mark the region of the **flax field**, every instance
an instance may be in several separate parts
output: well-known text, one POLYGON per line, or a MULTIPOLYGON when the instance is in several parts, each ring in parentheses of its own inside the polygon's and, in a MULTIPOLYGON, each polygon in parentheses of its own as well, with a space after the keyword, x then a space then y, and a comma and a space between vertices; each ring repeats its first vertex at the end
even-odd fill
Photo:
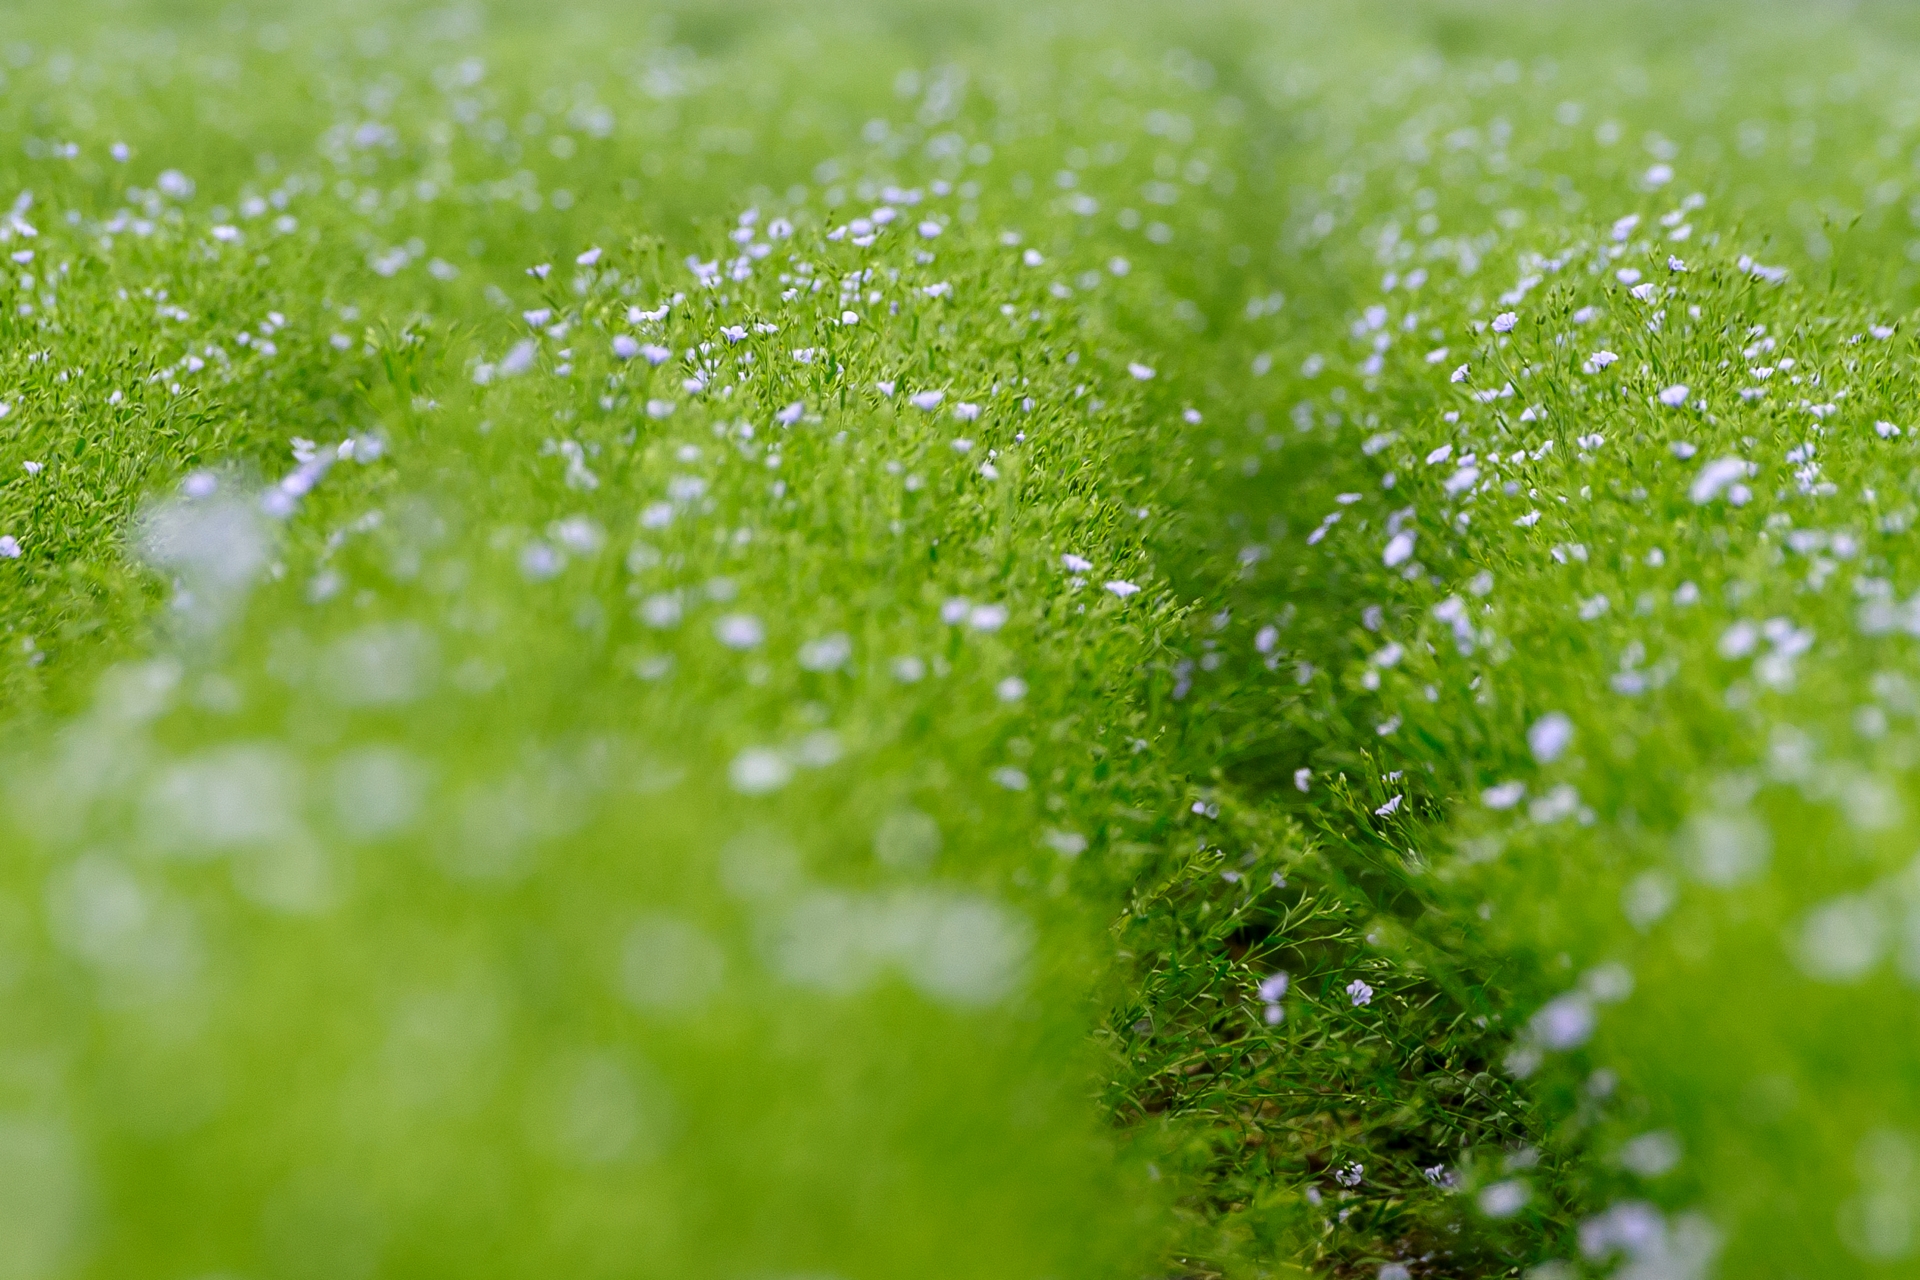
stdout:
POLYGON ((25 0, 0 29, 0 1280, 898 1280, 1813 1280, 1920 1276, 1920 15, 1890 1, 1052 0, 386 0, 25 0))

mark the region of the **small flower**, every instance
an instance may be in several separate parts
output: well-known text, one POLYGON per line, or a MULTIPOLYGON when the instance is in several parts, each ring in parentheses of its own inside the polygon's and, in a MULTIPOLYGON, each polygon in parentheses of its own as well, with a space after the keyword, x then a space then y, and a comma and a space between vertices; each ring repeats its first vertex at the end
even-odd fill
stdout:
POLYGON ((1106 583, 1104 588, 1120 599, 1124 599, 1136 594, 1141 590, 1139 586, 1131 582, 1123 580, 1114 580, 1106 583))
POLYGON ((924 390, 913 394, 909 398, 909 403, 918 409, 929 412, 938 407, 944 399, 944 392, 937 390, 924 390))
POLYGON ((1064 568, 1073 573, 1084 573, 1090 571, 1093 567, 1092 562, 1080 556, 1070 553, 1064 553, 1061 557, 1061 561, 1064 568))
POLYGON ((1130 362, 1127 367, 1129 374, 1137 380, 1144 381, 1153 379, 1156 375, 1156 370, 1150 366, 1137 362, 1130 362))
POLYGON ((1522 1210, 1531 1195, 1526 1183, 1510 1180, 1493 1184, 1483 1189, 1478 1198, 1479 1207, 1486 1216, 1497 1219, 1510 1217, 1522 1210))
POLYGON ((1516 780, 1507 782, 1485 789, 1480 796, 1485 807, 1495 810, 1504 810, 1513 808, 1525 796, 1526 790, 1525 784, 1516 780))
POLYGON ((1694 503, 1702 505, 1712 501, 1724 492, 1734 505, 1742 505, 1749 494, 1745 486, 1737 482, 1748 474, 1749 464, 1739 457, 1722 457, 1704 465, 1690 487, 1689 496, 1694 503))
POLYGON ((782 788, 792 779, 793 767, 781 752, 766 748, 748 748, 737 755, 731 764, 729 771, 730 782, 735 790, 748 795, 765 794, 782 788))
POLYGON ((1570 718, 1562 713, 1554 712, 1543 716, 1532 725, 1527 734, 1530 749, 1536 761, 1544 765, 1557 760, 1571 743, 1574 735, 1574 727, 1570 718))
POLYGON ((1690 387, 1685 384, 1676 384, 1663 389, 1658 395, 1659 402, 1668 407, 1679 407, 1685 404, 1691 392, 1690 387))
POLYGON ((736 650, 747 650, 758 646, 764 639, 764 627, 758 618, 747 614, 729 614, 717 619, 714 630, 716 637, 723 645, 736 650))
POLYGON ((1414 551, 1415 537, 1412 532, 1403 530, 1390 540, 1383 551, 1383 563, 1388 567, 1395 567, 1410 559, 1414 551))
POLYGON ((1354 1007, 1362 1007, 1370 1004, 1374 994, 1374 989, 1363 980, 1357 978, 1344 989, 1354 1007))
POLYGON ((628 335, 623 334, 615 336, 611 343, 614 356, 623 361, 633 359, 641 354, 641 344, 634 338, 628 335))
POLYGON ((0 558, 11 559, 21 558, 22 553, 21 545, 13 535, 0 535, 0 558))
POLYGON ((798 654, 798 663, 804 670, 823 673, 842 669, 851 658, 853 646, 849 637, 844 634, 836 633, 803 645, 798 654))
POLYGON ((1518 321, 1517 313, 1511 312, 1505 312, 1495 317, 1491 326, 1495 333, 1507 333, 1514 329, 1518 321))
POLYGON ((595 247, 583 252, 576 257, 576 264, 583 266, 593 266, 599 261, 602 255, 602 249, 595 247))
POLYGON ((1468 378, 1470 373, 1470 364, 1463 363, 1452 371, 1450 375, 1450 382, 1457 384, 1465 382, 1468 378))

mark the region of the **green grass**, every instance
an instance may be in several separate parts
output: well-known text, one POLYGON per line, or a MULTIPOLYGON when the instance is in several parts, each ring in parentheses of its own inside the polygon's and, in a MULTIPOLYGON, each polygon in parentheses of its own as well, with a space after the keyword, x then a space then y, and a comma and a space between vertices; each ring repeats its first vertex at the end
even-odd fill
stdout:
POLYGON ((125 4, 23 14, 0 101, 0 187, 17 193, 0 340, 0 681, 10 733, 0 830, 0 1277, 385 1275, 1695 1277, 1903 1274, 1915 1242, 1911 660, 1916 130, 1913 21, 1898 8, 1221 4, 1195 10, 949 5, 214 8, 125 4))

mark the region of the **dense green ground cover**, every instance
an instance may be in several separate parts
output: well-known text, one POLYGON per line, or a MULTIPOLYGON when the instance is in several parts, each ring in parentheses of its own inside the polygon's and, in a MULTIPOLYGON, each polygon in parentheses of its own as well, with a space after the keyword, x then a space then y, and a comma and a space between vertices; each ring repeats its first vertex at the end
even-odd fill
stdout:
POLYGON ((21 14, 0 99, 8 283, 0 300, 0 670, 9 722, 0 917, 0 1276, 825 1275, 1812 1276, 1901 1273, 1915 1250, 1913 727, 1911 302, 1920 96, 1912 21, 1896 9, 1211 5, 1197 9, 700 5, 510 8, 114 6, 21 14))

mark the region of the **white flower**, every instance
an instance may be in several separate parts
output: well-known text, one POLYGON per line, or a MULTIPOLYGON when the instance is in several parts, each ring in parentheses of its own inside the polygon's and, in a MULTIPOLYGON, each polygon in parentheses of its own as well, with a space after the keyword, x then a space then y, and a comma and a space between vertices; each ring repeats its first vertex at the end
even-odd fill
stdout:
POLYGON ((1597 370, 1606 368, 1617 362, 1620 358, 1616 353, 1603 349, 1594 352, 1588 359, 1587 363, 1597 370))
POLYGON ((1009 703, 1016 702, 1024 698, 1029 689, 1026 682, 1018 677, 1009 676, 996 684, 996 695, 1001 701, 1009 703))
POLYGON ((1091 562, 1080 556, 1070 553, 1066 553, 1061 556, 1061 561, 1064 568, 1073 573, 1084 573, 1090 571, 1093 566, 1091 562))
POLYGON ((1505 312, 1495 317, 1491 326, 1494 333, 1508 333, 1517 325, 1518 318, 1515 312, 1505 312))
POLYGON ((836 633, 803 645, 798 654, 799 665, 806 670, 816 672, 826 672, 841 669, 852 657, 852 642, 846 634, 836 633))
POLYGON ((1676 384, 1666 388, 1659 392, 1658 399, 1664 405, 1670 407, 1678 407, 1684 405, 1691 393, 1690 387, 1685 384, 1676 384))
POLYGON ((1590 999, 1584 993, 1573 992, 1556 998, 1537 1011, 1527 1025, 1532 1035, 1545 1049, 1563 1051, 1577 1047, 1590 1039, 1597 1023, 1590 999))
POLYGON ((1739 457, 1721 457, 1704 465, 1690 487, 1689 496, 1696 505, 1708 503, 1726 491, 1729 500, 1740 506, 1745 500, 1746 486, 1736 483, 1749 474, 1749 464, 1739 457))
POLYGON ((748 795, 764 794, 780 789, 791 780, 793 768, 781 752, 767 748, 749 748, 739 753, 732 762, 729 771, 730 782, 735 790, 748 795))
POLYGON ((1891 422, 1877 421, 1875 425, 1876 433, 1883 439, 1889 439, 1901 435, 1901 428, 1891 422))
POLYGON ((1395 567, 1407 561, 1413 554, 1416 536, 1410 531, 1402 531, 1394 536, 1385 547, 1383 554, 1383 563, 1389 567, 1395 567))
POLYGON ((1003 628, 1009 617, 1009 611, 1006 606, 997 604, 973 606, 967 613, 966 621, 971 628, 978 631, 991 633, 1003 628))
POLYGON ((1138 380, 1144 381, 1153 379, 1157 374, 1154 368, 1138 362, 1130 362, 1127 367, 1131 376, 1138 380))
POLYGON ((1554 712, 1543 716, 1532 725, 1527 734, 1530 750, 1538 763, 1547 764, 1557 760, 1571 743, 1574 736, 1574 727, 1570 718, 1562 713, 1554 712))
POLYGON ((848 310, 843 312, 839 322, 844 326, 853 326, 860 324, 860 316, 854 311, 848 310))
POLYGON ((778 424, 784 427, 790 427, 800 420, 805 410, 804 402, 796 401, 784 407, 776 413, 775 419, 778 424))
POLYGON ((576 264, 583 266, 593 266, 599 261, 603 251, 599 247, 594 247, 583 252, 576 257, 576 264))
POLYGON ((537 357, 538 347, 532 339, 519 341, 497 364, 497 373, 502 377, 518 376, 525 373, 532 368, 537 357))
POLYGON ((1479 1207, 1486 1216, 1497 1219, 1511 1217, 1522 1209, 1530 1198, 1530 1191, 1525 1183, 1515 1180, 1510 1180, 1493 1184, 1482 1190, 1478 1198, 1479 1207))
POLYGON ((1653 303, 1657 293, 1657 286, 1651 282, 1645 282, 1633 287, 1630 291, 1631 296, 1644 303, 1653 303))
POLYGON ((716 620, 714 629, 716 637, 723 645, 736 650, 747 650, 758 646, 764 639, 764 626, 756 617, 746 614, 728 614, 716 620))
POLYGON ((909 397, 909 401, 914 407, 923 411, 931 411, 939 406, 944 398, 944 392, 937 390, 924 390, 913 394, 909 397))
POLYGON ((1113 580, 1105 584, 1106 589, 1117 597, 1124 599, 1138 593, 1142 589, 1132 582, 1121 580, 1113 580))
POLYGON ((13 535, 0 535, 0 558, 13 559, 21 558, 22 550, 19 543, 13 535))
POLYGON ((1641 1177, 1658 1177, 1672 1170, 1680 1161, 1682 1152, 1679 1141, 1671 1132, 1653 1131, 1636 1137, 1624 1145, 1618 1155, 1618 1164, 1641 1177))
POLYGON ((1525 784, 1516 780, 1500 784, 1484 790, 1481 797, 1483 805, 1489 809, 1498 810, 1510 809, 1519 803, 1526 793, 1525 784))

